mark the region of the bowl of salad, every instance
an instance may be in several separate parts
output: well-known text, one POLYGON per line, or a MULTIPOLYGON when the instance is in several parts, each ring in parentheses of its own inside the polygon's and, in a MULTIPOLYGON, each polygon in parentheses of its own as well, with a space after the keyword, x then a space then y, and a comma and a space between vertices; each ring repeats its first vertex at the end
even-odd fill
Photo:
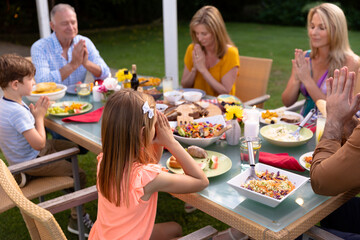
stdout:
POLYGON ((193 123, 187 124, 188 125, 177 126, 177 122, 173 121, 169 122, 174 132, 174 138, 180 142, 189 145, 195 145, 203 148, 208 146, 214 143, 220 139, 221 135, 217 136, 216 133, 226 126, 225 120, 222 115, 218 115, 204 118, 195 119, 193 123))
POLYGON ((261 163, 257 163, 255 166, 255 171, 257 175, 261 180, 253 180, 246 182, 247 179, 250 174, 251 169, 249 168, 233 178, 226 182, 237 191, 238 191, 239 195, 245 196, 245 197, 271 207, 275 207, 286 200, 290 196, 296 192, 299 188, 307 182, 309 178, 284 170, 261 163))

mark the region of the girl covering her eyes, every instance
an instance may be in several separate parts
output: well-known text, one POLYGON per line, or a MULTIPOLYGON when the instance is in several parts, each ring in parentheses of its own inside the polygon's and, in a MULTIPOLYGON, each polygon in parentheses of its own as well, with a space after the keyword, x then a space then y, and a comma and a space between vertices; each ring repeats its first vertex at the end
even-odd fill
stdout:
POLYGON ((169 239, 180 237, 182 233, 181 225, 173 222, 154 224, 156 213, 158 192, 184 193, 199 192, 209 184, 207 177, 193 159, 174 138, 168 122, 165 116, 156 110, 154 99, 149 95, 129 89, 125 89, 113 94, 106 103, 104 108, 101 129, 102 147, 103 151, 98 157, 97 187, 99 192, 97 220, 91 230, 89 239, 169 239), (167 148, 170 152, 181 164, 185 174, 181 175, 173 174, 163 171, 159 163, 163 150, 163 146, 167 148))

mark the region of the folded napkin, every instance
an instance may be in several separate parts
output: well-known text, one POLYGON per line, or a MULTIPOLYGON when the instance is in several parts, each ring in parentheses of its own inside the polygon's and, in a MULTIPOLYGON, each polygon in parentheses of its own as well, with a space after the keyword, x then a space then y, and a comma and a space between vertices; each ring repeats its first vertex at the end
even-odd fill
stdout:
POLYGON ((294 157, 290 156, 286 153, 281 153, 275 154, 264 152, 260 152, 259 155, 259 162, 270 165, 276 167, 292 170, 301 171, 305 171, 294 157))
POLYGON ((217 103, 218 105, 218 101, 215 97, 214 99, 203 99, 200 101, 211 103, 216 105, 217 103))
POLYGON ((102 107, 92 112, 85 114, 68 117, 62 119, 63 122, 85 122, 83 123, 97 122, 99 121, 102 115, 103 109, 105 107, 102 107))

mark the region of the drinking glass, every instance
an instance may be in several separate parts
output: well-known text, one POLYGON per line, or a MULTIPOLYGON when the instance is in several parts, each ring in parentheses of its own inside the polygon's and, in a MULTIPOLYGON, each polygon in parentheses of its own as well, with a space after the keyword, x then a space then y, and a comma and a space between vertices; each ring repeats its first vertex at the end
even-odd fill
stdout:
MULTIPOLYGON (((248 150, 247 144, 246 137, 241 137, 240 140, 240 152, 241 166, 242 170, 245 170, 250 167, 249 161, 248 150)), ((262 140, 258 137, 251 137, 252 144, 253 148, 253 152, 254 156, 255 164, 259 162, 259 154, 262 142, 262 140)))
POLYGON ((316 123, 316 132, 315 137, 316 135, 316 146, 320 140, 321 136, 322 137, 326 121, 326 119, 319 111, 318 113, 316 123))
POLYGON ((173 78, 171 77, 166 77, 168 76, 164 77, 163 77, 162 81, 163 91, 164 93, 170 91, 174 90, 173 89, 173 85, 172 87, 173 82, 173 78))
POLYGON ((81 101, 89 102, 90 100, 90 96, 91 90, 90 92, 91 87, 90 84, 86 83, 82 83, 80 84, 76 84, 76 89, 78 97, 78 100, 81 101))

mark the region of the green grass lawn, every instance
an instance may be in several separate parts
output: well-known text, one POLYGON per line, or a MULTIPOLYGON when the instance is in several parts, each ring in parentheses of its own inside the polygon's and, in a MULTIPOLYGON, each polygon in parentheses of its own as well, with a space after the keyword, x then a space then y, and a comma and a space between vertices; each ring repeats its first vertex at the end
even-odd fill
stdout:
MULTIPOLYGON (((240 55, 269 58, 273 59, 273 64, 268 89, 271 99, 265 105, 266 110, 282 106, 281 96, 291 72, 291 62, 295 48, 309 49, 305 27, 288 27, 267 25, 236 23, 227 23, 228 32, 239 50, 240 55)), ((131 68, 131 64, 137 64, 138 74, 156 76, 160 77, 164 76, 164 58, 162 25, 154 24, 145 26, 127 27, 112 29, 99 29, 79 32, 91 38, 101 54, 110 67, 117 69, 122 68, 131 68)), ((178 221, 183 227, 185 234, 210 224, 219 230, 227 229, 226 225, 198 210, 190 214, 186 214, 183 209, 185 203, 165 193, 160 193, 158 207, 157 222, 170 221, 178 221)), ((0 239, 29 239, 28 232, 18 209, 14 208, 0 215, 0 239)), ((191 40, 189 35, 188 24, 179 23, 178 37, 179 55, 179 72, 181 77, 184 64, 183 59, 186 48, 191 40)), ((79 157, 80 166, 88 173, 88 186, 95 184, 96 157, 92 152, 79 157)), ((20 44, 31 45, 39 36, 33 35, 10 36, 0 35, 1 39, 15 41, 20 44)), ((70 210, 54 215, 69 239, 77 239, 77 237, 67 232, 66 228, 70 210)), ((350 42, 355 53, 360 54, 360 32, 350 32, 350 42)), ((97 201, 86 204, 86 209, 94 220, 96 219, 97 201)), ((47 197, 47 199, 59 195, 59 192, 47 197)), ((0 158, 4 158, 0 152, 0 158)))

